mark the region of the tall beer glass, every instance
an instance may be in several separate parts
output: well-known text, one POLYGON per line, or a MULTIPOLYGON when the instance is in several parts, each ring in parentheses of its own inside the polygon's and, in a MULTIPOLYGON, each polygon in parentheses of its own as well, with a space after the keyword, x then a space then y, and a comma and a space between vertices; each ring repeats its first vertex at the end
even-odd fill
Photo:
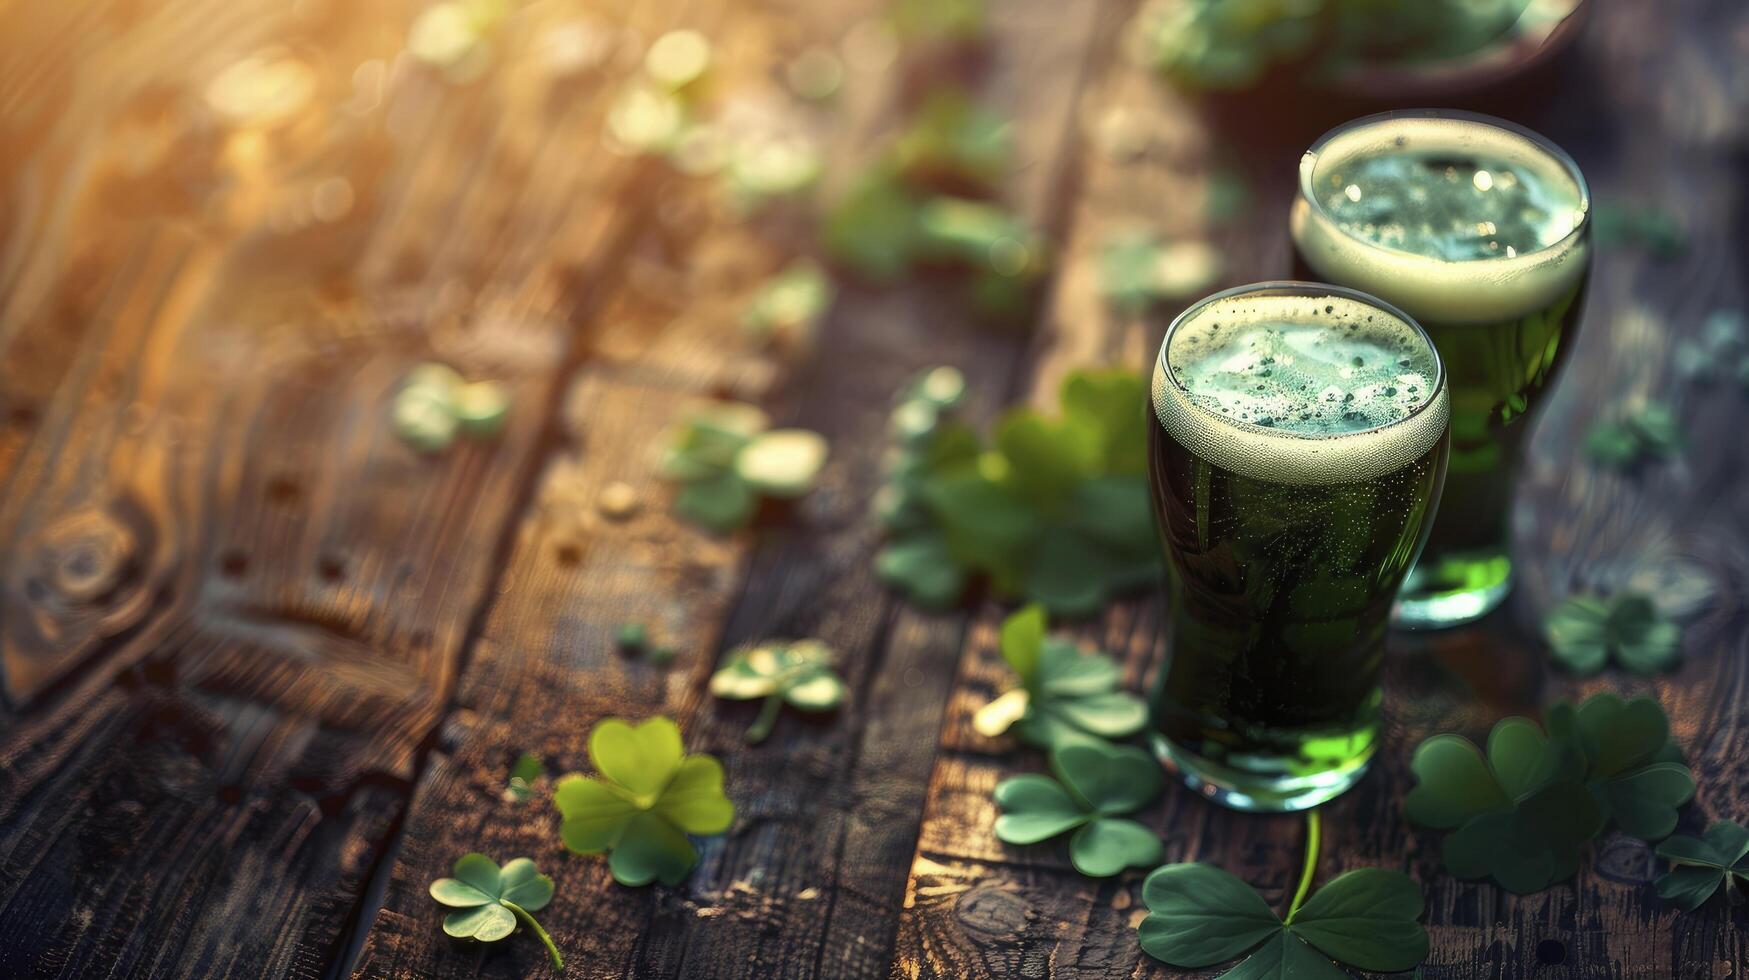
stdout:
POLYGON ((1154 372, 1149 452, 1152 499, 1169 561, 1174 641, 1151 701, 1155 749, 1169 769, 1212 798, 1239 809, 1279 811, 1306 808, 1343 792, 1362 775, 1375 750, 1383 650, 1391 606, 1425 539, 1438 502, 1447 457, 1449 407, 1444 371, 1431 341, 1405 313, 1353 289, 1298 282, 1256 284, 1216 294, 1185 310, 1166 332, 1154 372))
POLYGON ((1589 265, 1588 192, 1578 168, 1565 153, 1534 133, 1490 117, 1447 111, 1385 113, 1352 122, 1324 136, 1301 159, 1299 192, 1289 215, 1299 275, 1365 290, 1408 312, 1431 335, 1445 364, 1450 386, 1452 443, 1445 505, 1396 610, 1396 623, 1411 628, 1443 628, 1479 618, 1503 602, 1512 579, 1509 545, 1512 492, 1533 413, 1572 345, 1583 305, 1589 265))

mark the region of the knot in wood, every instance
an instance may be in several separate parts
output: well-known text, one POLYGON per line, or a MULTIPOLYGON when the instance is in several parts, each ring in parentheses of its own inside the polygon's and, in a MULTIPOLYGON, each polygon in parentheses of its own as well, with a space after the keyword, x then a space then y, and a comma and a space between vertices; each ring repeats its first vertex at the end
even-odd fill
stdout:
POLYGON ((1000 938, 1018 938, 1024 931, 1032 916, 1030 905, 1018 894, 995 885, 985 885, 970 890, 957 900, 956 915, 964 925, 979 932, 1000 938))
POLYGON ((64 516, 42 532, 35 549, 33 577, 47 587, 50 596, 67 606, 87 605, 97 602, 114 592, 134 562, 140 540, 133 530, 108 512, 95 509, 83 509, 64 516))

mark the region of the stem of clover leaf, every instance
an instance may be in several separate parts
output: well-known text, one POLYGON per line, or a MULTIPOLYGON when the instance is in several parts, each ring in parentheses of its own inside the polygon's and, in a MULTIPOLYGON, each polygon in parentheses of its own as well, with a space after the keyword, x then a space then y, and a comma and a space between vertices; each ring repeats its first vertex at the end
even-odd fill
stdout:
POLYGON ((776 721, 783 702, 783 694, 779 692, 768 696, 762 704, 759 713, 751 727, 746 731, 745 740, 747 744, 757 744, 769 735, 776 721))
POLYGON ((1316 809, 1307 810, 1307 831, 1304 862, 1301 877, 1284 922, 1292 923, 1308 894, 1317 866, 1320 847, 1320 818, 1316 809))
POLYGON ((517 904, 506 899, 500 898, 500 903, 518 916, 533 930, 549 951, 555 970, 563 970, 563 958, 551 937, 529 912, 517 904))

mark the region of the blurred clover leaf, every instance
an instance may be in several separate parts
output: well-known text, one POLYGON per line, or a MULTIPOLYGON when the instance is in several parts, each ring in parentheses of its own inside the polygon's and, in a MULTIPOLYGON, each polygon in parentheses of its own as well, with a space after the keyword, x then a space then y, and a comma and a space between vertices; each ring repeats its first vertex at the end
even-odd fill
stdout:
POLYGON ((1749 831, 1734 822, 1722 821, 1711 824, 1700 838, 1684 835, 1671 836, 1658 846, 1656 853, 1671 862, 1671 869, 1656 880, 1656 890, 1661 897, 1688 911, 1696 910, 1722 888, 1729 895, 1733 884, 1749 892, 1749 831))
POLYGON ((761 286, 743 314, 742 321, 746 330, 757 339, 795 348, 808 346, 817 332, 818 322, 832 302, 835 291, 831 282, 819 265, 808 259, 798 259, 761 286))
POLYGON ((786 703, 804 712, 823 712, 837 708, 847 692, 844 682, 832 668, 835 655, 831 649, 818 640, 804 639, 793 641, 773 641, 739 648, 731 652, 710 680, 710 692, 719 697, 736 700, 764 699, 759 714, 745 735, 748 744, 756 744, 769 735, 782 705, 786 703))
POLYGON ((533 931, 547 948, 555 969, 563 969, 563 959, 551 937, 530 913, 544 909, 554 894, 554 883, 550 877, 539 873, 535 863, 527 857, 515 858, 501 868, 491 858, 477 852, 465 855, 454 863, 453 877, 438 878, 429 885, 429 894, 441 904, 457 909, 444 917, 443 929, 449 936, 493 943, 513 933, 518 917, 533 931))
POLYGON ((1049 749, 1089 738, 1120 738, 1137 732, 1146 724, 1147 708, 1139 697, 1117 689, 1122 675, 1114 659, 1101 652, 1083 654, 1071 641, 1045 637, 1047 619, 1044 607, 1034 604, 1006 618, 1000 629, 1001 653, 1022 684, 985 705, 974 717, 974 729, 988 737, 1000 736, 1012 726, 1025 742, 1049 749))
POLYGON ((608 853, 612 876, 623 885, 640 886, 656 880, 673 887, 686 877, 697 861, 697 852, 686 834, 713 835, 726 831, 734 819, 734 806, 723 793, 723 768, 715 758, 705 754, 684 755, 679 729, 671 719, 656 717, 635 725, 618 718, 603 719, 589 734, 589 755, 599 775, 588 777, 573 773, 558 780, 553 799, 562 816, 561 837, 567 849, 580 854, 608 853))
POLYGON ((1401 872, 1379 868, 1349 870, 1310 893, 1319 847, 1318 817, 1309 812, 1306 854, 1299 884, 1283 920, 1248 883, 1221 868, 1201 863, 1170 864, 1154 870, 1143 883, 1143 899, 1150 912, 1137 927, 1140 945, 1146 953, 1171 965, 1191 969, 1212 966, 1251 953, 1240 965, 1220 975, 1235 980, 1341 980, 1348 975, 1330 961, 1368 971, 1397 972, 1413 969, 1427 957, 1429 940, 1418 920, 1424 903, 1417 884, 1401 872))
POLYGON ((801 429, 768 429, 769 419, 756 407, 736 402, 703 402, 692 407, 669 434, 660 470, 665 477, 682 485, 674 500, 677 514, 712 531, 725 532, 747 525, 754 516, 760 496, 784 499, 800 497, 812 489, 829 451, 826 441, 819 434, 801 429))
POLYGON ((397 437, 419 452, 438 453, 449 446, 459 434, 488 439, 501 430, 508 415, 510 399, 504 386, 494 381, 467 382, 455 369, 441 363, 427 362, 416 366, 407 374, 395 396, 392 408, 393 423, 397 437))
POLYGON ((1679 452, 1683 444, 1680 424, 1672 407, 1661 403, 1652 403, 1627 413, 1615 420, 1600 420, 1592 426, 1586 437, 1585 453, 1594 463, 1618 469, 1629 469, 1648 459, 1672 457, 1679 452))
POLYGON ((545 774, 545 767, 540 757, 532 753, 524 753, 514 763, 504 791, 502 795, 506 802, 525 802, 534 792, 534 786, 545 774))
POLYGON ((1745 313, 1735 309, 1719 309, 1710 314, 1704 322, 1700 340, 1679 340, 1674 348, 1673 363, 1678 373, 1686 379, 1703 384, 1733 376, 1749 384, 1749 345, 1745 345, 1745 313))
POLYGON ((1490 877, 1510 891, 1520 894, 1539 891, 1576 873, 1584 846, 1612 823, 1624 833, 1652 842, 1674 829, 1677 808, 1692 796, 1695 782, 1668 733, 1668 720, 1656 702, 1646 698, 1628 702, 1605 692, 1576 707, 1561 701, 1550 708, 1548 733, 1525 717, 1506 718, 1493 727, 1485 753, 1466 738, 1450 734, 1431 736, 1416 749, 1411 764, 1418 783, 1405 799, 1405 815, 1418 826, 1450 831, 1441 849, 1447 870, 1462 880, 1490 877))
POLYGON ((1100 291, 1110 305, 1122 312, 1136 315, 1164 301, 1179 299, 1204 292, 1218 280, 1222 270, 1221 255, 1205 242, 1190 240, 1167 243, 1150 233, 1123 235, 1106 243, 1098 258, 1100 291))
POLYGON ((975 192, 990 191, 1013 164, 1012 127, 1009 121, 972 101, 960 90, 944 89, 930 94, 911 120, 909 127, 895 145, 894 154, 903 177, 914 184, 975 192))
POLYGON ((917 198, 889 169, 877 168, 858 179, 844 195, 829 208, 823 220, 822 239, 827 252, 839 263, 866 279, 878 282, 891 282, 909 270, 918 252, 917 198))
POLYGON ((1079 873, 1092 877, 1110 877, 1129 867, 1150 865, 1159 860, 1162 844, 1152 831, 1135 821, 1118 818, 1148 804, 1161 793, 1164 782, 1159 764, 1141 749, 1097 743, 1064 745, 1051 751, 1050 765, 1057 778, 1031 773, 1006 779, 995 788, 994 800, 1004 812, 995 823, 995 835, 1004 842, 1020 845, 1037 843, 1074 830, 1069 846, 1071 861, 1079 873))
POLYGON ((1612 657, 1625 668, 1637 674, 1653 674, 1671 667, 1681 655, 1681 627, 1664 616, 1650 597, 1629 593, 1606 599, 1586 595, 1574 596, 1552 611, 1545 620, 1545 634, 1555 660, 1577 675, 1593 675, 1602 669, 1612 657))
POLYGON ((1092 616, 1112 597, 1157 581, 1162 563, 1153 528, 1146 478, 1146 386, 1139 374, 1116 369, 1071 371, 1059 390, 1061 414, 1054 419, 1028 408, 1012 409, 999 421, 989 443, 911 385, 902 390, 891 418, 896 446, 875 509, 890 538, 877 560, 879 577, 923 606, 942 609, 956 603, 973 576, 985 576, 999 596, 1025 598, 1060 616, 1092 616))

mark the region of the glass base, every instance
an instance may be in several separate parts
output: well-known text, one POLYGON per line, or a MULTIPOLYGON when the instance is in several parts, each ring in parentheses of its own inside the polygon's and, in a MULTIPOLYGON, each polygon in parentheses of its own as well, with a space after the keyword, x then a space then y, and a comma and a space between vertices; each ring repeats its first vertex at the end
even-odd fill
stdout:
POLYGON ((1510 591, 1512 582, 1511 560, 1503 550, 1484 552, 1468 552, 1441 556, 1429 564, 1425 556, 1407 578, 1392 612, 1392 625, 1398 628, 1416 630, 1450 628, 1478 620, 1501 605, 1510 591))
POLYGON ((1163 766, 1183 780, 1186 785, 1212 801, 1236 810, 1251 812, 1288 812, 1308 809, 1340 795, 1360 780, 1368 769, 1373 753, 1371 749, 1336 768, 1309 775, 1263 773, 1241 770, 1210 761, 1174 743, 1158 732, 1150 736, 1151 747, 1163 766))

